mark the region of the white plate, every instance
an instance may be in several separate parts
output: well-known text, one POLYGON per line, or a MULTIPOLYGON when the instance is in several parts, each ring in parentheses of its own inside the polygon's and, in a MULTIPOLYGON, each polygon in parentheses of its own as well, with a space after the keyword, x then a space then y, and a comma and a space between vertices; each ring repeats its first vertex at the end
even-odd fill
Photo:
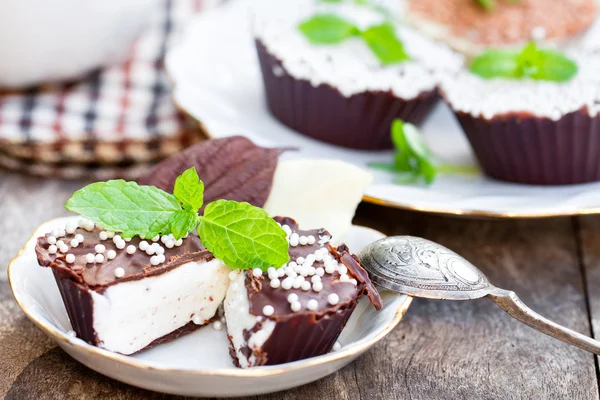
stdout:
MULTIPOLYGON (((211 136, 218 137, 243 134, 262 146, 296 146, 300 152, 286 152, 284 157, 335 158, 345 160, 365 168, 369 161, 391 161, 391 152, 364 152, 347 149, 319 142, 301 135, 280 123, 270 115, 266 107, 259 67, 249 26, 249 8, 254 2, 243 0, 231 0, 223 6, 199 15, 190 24, 180 43, 167 54, 167 71, 175 84, 174 97, 179 106, 204 124, 211 136)), ((431 212, 499 217, 535 217, 600 213, 600 183, 555 187, 540 187, 498 182, 485 177, 440 176, 431 187, 394 185, 390 174, 374 170, 375 182, 367 191, 365 200, 386 205, 431 212)), ((440 103, 422 129, 430 146, 444 160, 457 164, 474 163, 474 159, 465 136, 448 107, 440 103)))
MULTIPOLYGON (((65 226, 66 218, 48 221, 40 227, 9 266, 9 280, 15 299, 27 316, 31 320, 71 356, 90 368, 110 377, 142 388, 174 394, 209 397, 220 396, 246 396, 279 391, 302 385, 329 375, 346 365, 387 335, 399 322, 411 303, 411 297, 390 292, 381 292, 385 307, 378 313, 365 298, 357 306, 339 340, 343 346, 341 350, 323 356, 276 366, 261 367, 245 370, 235 368, 230 359, 225 331, 217 331, 210 327, 204 327, 184 337, 133 356, 119 355, 90 345, 79 339, 69 337, 67 333, 71 326, 51 270, 38 265, 34 249, 36 238, 56 227, 65 226)), ((347 243, 355 252, 385 235, 368 228, 353 226, 348 235, 347 243)))

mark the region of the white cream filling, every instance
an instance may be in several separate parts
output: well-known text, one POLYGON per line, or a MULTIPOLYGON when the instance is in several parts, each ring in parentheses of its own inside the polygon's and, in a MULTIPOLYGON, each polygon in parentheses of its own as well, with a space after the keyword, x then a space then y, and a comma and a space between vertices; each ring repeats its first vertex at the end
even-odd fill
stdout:
POLYGON ((109 286, 103 294, 92 291, 93 304, 94 328, 100 341, 99 346, 108 350, 124 354, 131 354, 142 349, 158 338, 170 333, 190 322, 197 315, 203 324, 214 316, 225 295, 229 281, 228 274, 231 270, 219 260, 215 259, 208 262, 189 262, 160 275, 109 286))
POLYGON ((314 229, 323 227, 331 233, 334 243, 338 244, 343 241, 346 233, 350 228, 357 207, 366 189, 372 181, 372 175, 368 172, 351 164, 336 160, 291 160, 279 162, 275 172, 272 189, 264 208, 271 216, 289 216, 295 219, 300 227, 304 229, 314 229))
MULTIPOLYGON (((438 83, 442 74, 459 71, 463 63, 463 57, 452 51, 446 46, 435 42, 413 29, 404 25, 395 24, 396 34, 402 41, 411 60, 384 67, 360 37, 353 37, 334 45, 312 45, 298 29, 300 23, 318 13, 332 13, 352 22, 361 29, 382 23, 386 20, 383 14, 369 7, 357 5, 352 0, 342 4, 334 4, 312 0, 283 1, 279 0, 255 0, 253 27, 255 36, 265 45, 270 53, 281 60, 287 73, 296 78, 310 81, 313 86, 327 84, 336 88, 346 97, 367 91, 392 91, 395 96, 406 99, 412 99, 424 91, 432 90, 438 83)), ((399 14, 400 0, 378 0, 377 2, 394 14, 399 14)), ((280 76, 282 71, 273 71, 276 76, 280 76)))
POLYGON ((245 286, 245 273, 239 272, 236 277, 232 280, 228 288, 224 304, 225 314, 228 334, 229 334, 239 362, 242 368, 247 368, 255 365, 256 360, 254 354, 248 358, 239 350, 246 345, 254 350, 260 349, 270 336, 275 326, 274 322, 266 318, 252 315, 250 312, 247 290, 245 286), (243 334, 244 330, 251 330, 259 321, 262 321, 262 328, 258 331, 252 334, 247 343, 244 339, 243 334))

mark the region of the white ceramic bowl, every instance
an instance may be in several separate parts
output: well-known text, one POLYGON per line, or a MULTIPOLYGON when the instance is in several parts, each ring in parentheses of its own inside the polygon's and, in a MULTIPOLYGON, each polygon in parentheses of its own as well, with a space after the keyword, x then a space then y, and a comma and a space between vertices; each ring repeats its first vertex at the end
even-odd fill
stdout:
POLYGON ((0 0, 0 86, 13 88, 37 84, 42 82, 75 78, 97 67, 118 61, 130 47, 134 40, 153 14, 151 11, 159 5, 159 0, 103 0, 99 1, 65 0, 0 0))

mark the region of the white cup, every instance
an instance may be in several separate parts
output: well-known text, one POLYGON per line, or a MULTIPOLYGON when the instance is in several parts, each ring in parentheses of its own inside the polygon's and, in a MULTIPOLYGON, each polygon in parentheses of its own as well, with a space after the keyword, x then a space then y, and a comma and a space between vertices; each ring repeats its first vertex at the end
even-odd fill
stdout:
POLYGON ((146 24, 161 0, 0 0, 0 87, 13 88, 28 86, 50 81, 65 80, 76 78, 98 67, 119 61, 131 47, 132 43, 146 24))

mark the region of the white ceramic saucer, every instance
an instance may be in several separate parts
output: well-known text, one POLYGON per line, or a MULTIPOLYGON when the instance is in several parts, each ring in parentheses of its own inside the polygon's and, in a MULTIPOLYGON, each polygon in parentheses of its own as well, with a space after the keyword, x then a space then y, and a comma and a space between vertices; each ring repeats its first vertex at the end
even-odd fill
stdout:
MULTIPOLYGON (((261 1, 230 0, 225 5, 201 14, 191 22, 180 43, 169 51, 166 64, 168 73, 175 84, 174 98, 181 108, 203 123, 212 137, 220 137, 243 134, 262 146, 290 146, 300 148, 299 152, 287 152, 283 157, 320 158, 335 158, 344 160, 365 168, 370 161, 391 162, 391 152, 362 152, 325 144, 303 136, 286 127, 271 116, 266 108, 261 78, 249 24, 249 8, 261 1)), ((557 187, 540 187, 498 182, 483 176, 467 177, 443 175, 431 187, 394 185, 390 174, 374 170, 374 184, 368 189, 364 200, 390 206, 439 213, 496 217, 542 217, 591 213, 600 213, 600 183, 557 187)), ((448 162, 460 164, 474 164, 474 159, 462 130, 445 104, 440 103, 422 129, 428 142, 436 154, 448 162)))
MULTIPOLYGON (((202 328, 184 337, 133 356, 123 356, 89 345, 81 340, 67 335, 71 327, 59 292, 50 269, 38 266, 34 249, 36 238, 56 227, 65 226, 66 218, 49 221, 41 226, 9 266, 9 280, 15 299, 27 316, 31 320, 71 356, 87 366, 114 379, 143 388, 172 394, 213 397, 246 396, 279 391, 302 385, 329 375, 349 363, 384 337, 399 323, 411 302, 411 297, 390 292, 381 292, 385 307, 378 313, 365 298, 360 302, 339 339, 343 347, 338 351, 322 356, 272 367, 261 367, 245 370, 234 368, 228 353, 228 343, 225 331, 216 331, 210 326, 202 328)), ((368 228, 353 226, 346 241, 350 248, 357 252, 366 245, 382 237, 381 233, 368 228)))

